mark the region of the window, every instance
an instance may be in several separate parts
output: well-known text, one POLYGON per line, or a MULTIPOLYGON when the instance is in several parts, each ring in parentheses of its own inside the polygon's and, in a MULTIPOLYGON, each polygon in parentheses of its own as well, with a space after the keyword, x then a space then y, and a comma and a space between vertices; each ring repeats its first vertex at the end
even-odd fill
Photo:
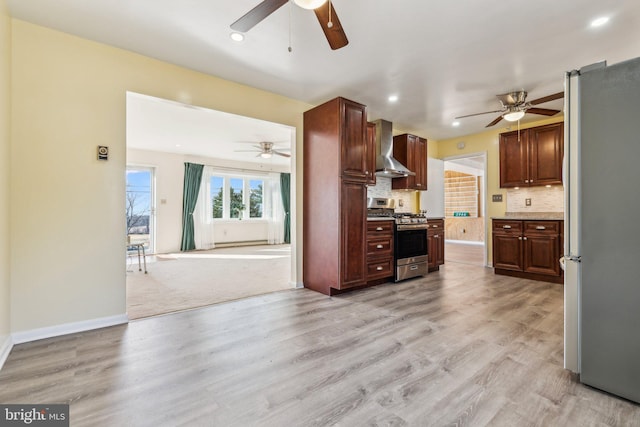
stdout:
POLYGON ((264 179, 259 177, 218 174, 210 177, 210 201, 212 209, 212 219, 260 219, 264 218, 264 198, 263 193, 264 183, 264 179))

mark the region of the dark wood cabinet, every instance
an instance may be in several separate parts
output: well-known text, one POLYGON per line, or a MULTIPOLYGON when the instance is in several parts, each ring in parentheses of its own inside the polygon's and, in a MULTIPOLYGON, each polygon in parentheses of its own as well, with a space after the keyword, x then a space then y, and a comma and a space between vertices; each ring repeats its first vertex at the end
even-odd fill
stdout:
POLYGON ((369 170, 368 163, 366 106, 343 98, 336 98, 304 113, 303 134, 304 139, 303 216, 303 279, 305 287, 330 295, 346 289, 366 285, 367 275, 366 240, 367 234, 366 188, 369 170))
POLYGON ((383 279, 385 281, 393 278, 394 270, 393 250, 394 246, 394 220, 377 221, 373 220, 367 222, 367 281, 370 282, 383 279))
POLYGON ((367 220, 366 199, 367 195, 366 186, 358 182, 343 181, 342 186, 341 217, 341 247, 339 252, 341 257, 341 281, 338 289, 343 289, 355 286, 360 286, 366 283, 367 278, 366 271, 366 230, 367 220))
POLYGON ((445 236, 444 219, 429 219, 427 223, 429 227, 427 233, 428 267, 429 271, 434 271, 439 270, 439 266, 444 264, 445 252, 445 236))
POLYGON ((341 114, 342 123, 341 130, 341 159, 342 173, 343 177, 350 180, 368 182, 369 172, 368 168, 369 160, 367 146, 367 131, 366 108, 364 105, 338 97, 341 114))
POLYGON ((392 189, 427 190, 427 140, 417 136, 409 134, 403 134, 393 137, 393 154, 394 158, 406 166, 411 171, 415 173, 415 176, 411 176, 396 178, 392 179, 392 189))
POLYGON ((559 264, 559 260, 562 249, 563 221, 547 220, 534 221, 530 220, 493 220, 492 232, 493 236, 493 264, 496 274, 504 274, 533 279, 562 283, 563 277, 559 264))
POLYGON ((375 123, 368 122, 367 125, 366 141, 367 171, 367 185, 376 185, 376 177, 375 173, 376 169, 376 149, 375 145, 376 141, 376 127, 375 123))
POLYGON ((511 187, 536 186, 562 184, 563 141, 564 123, 555 123, 553 124, 500 134, 499 142, 500 166, 500 187, 504 188, 511 187))

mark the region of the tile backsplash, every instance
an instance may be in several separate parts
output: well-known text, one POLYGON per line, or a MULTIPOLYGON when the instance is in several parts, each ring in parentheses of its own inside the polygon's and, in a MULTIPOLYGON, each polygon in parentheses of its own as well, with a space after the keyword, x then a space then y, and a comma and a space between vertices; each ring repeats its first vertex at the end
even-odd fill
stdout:
POLYGON ((376 177, 376 185, 367 187, 367 197, 376 198, 395 198, 396 204, 395 212, 415 212, 416 208, 416 200, 415 191, 396 190, 392 190, 392 178, 376 177))
POLYGON ((532 187, 516 189, 507 189, 506 196, 507 207, 506 212, 564 212, 564 190, 562 185, 556 185, 549 188, 545 187, 532 187), (531 199, 531 206, 526 206, 526 199, 531 199))

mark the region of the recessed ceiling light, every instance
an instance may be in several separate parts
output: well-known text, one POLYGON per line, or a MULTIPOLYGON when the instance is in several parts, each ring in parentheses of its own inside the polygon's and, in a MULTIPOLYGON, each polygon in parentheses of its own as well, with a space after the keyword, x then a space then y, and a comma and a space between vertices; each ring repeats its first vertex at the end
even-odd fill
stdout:
POLYGON ((454 127, 458 127, 460 124, 460 122, 458 121, 454 121, 453 123, 452 121, 452 126, 454 127))
POLYGON ((388 97, 388 101, 390 102, 394 102, 398 101, 398 96, 396 95, 391 95, 388 97))
POLYGON ((235 41, 238 42, 240 42, 244 40, 244 36, 242 33, 234 32, 230 34, 230 38, 235 41))
POLYGON ((609 17, 603 16, 605 17, 600 17, 593 20, 590 25, 594 28, 597 27, 599 27, 605 24, 609 21, 609 17))

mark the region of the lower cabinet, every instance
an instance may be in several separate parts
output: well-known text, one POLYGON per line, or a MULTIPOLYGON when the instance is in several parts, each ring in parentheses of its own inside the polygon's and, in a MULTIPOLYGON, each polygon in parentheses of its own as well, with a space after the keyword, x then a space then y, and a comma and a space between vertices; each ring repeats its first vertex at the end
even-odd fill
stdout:
POLYGON ((427 239, 428 243, 427 247, 428 253, 428 267, 429 271, 434 271, 439 270, 439 266, 444 264, 445 237, 444 220, 442 219, 429 219, 427 223, 429 227, 427 233, 427 239))
POLYGON ((378 281, 384 281, 390 278, 394 275, 394 255, 393 251, 394 245, 394 221, 390 220, 374 221, 367 221, 367 236, 366 240, 367 254, 367 282, 378 281))
POLYGON ((563 221, 551 220, 493 220, 492 230, 493 240, 493 265, 495 273, 558 283, 563 283, 563 273, 559 264, 559 260, 563 244, 563 221))

